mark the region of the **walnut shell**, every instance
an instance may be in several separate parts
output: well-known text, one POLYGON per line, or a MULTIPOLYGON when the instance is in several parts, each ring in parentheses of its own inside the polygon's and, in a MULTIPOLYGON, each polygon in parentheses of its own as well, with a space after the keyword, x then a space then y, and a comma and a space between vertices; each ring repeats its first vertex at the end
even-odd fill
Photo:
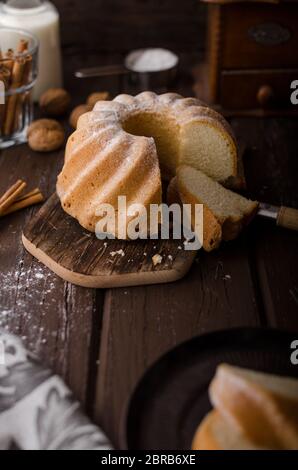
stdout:
POLYGON ((89 105, 93 108, 97 101, 105 101, 109 99, 109 92, 105 91, 103 92, 95 92, 89 95, 86 102, 89 105))
POLYGON ((52 88, 49 89, 41 95, 39 102, 40 107, 43 113, 49 116, 59 116, 65 114, 69 107, 71 100, 69 93, 65 90, 61 88, 52 88))
POLYGON ((29 127, 27 132, 28 142, 29 145, 32 150, 42 152, 48 152, 56 150, 60 148, 63 144, 65 139, 65 135, 64 130, 60 123, 54 120, 50 119, 40 119, 33 122, 29 127))
POLYGON ((70 125, 75 129, 76 129, 78 120, 80 116, 92 110, 92 106, 91 106, 87 104, 83 104, 74 108, 70 116, 69 121, 70 125))

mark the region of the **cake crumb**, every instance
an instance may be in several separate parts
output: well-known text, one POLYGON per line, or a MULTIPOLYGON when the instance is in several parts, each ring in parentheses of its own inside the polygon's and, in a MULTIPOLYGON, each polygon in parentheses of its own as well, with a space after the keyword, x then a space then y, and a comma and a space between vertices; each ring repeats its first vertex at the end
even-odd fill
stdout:
POLYGON ((173 256, 169 254, 168 257, 168 258, 171 262, 173 260, 173 256))
POLYGON ((162 256, 159 254, 155 254, 152 258, 153 265, 155 266, 159 264, 161 264, 162 260, 162 256))
POLYGON ((118 251, 114 251, 110 252, 110 255, 113 257, 117 255, 121 255, 122 257, 126 255, 125 254, 123 250, 124 249, 119 249, 118 251))

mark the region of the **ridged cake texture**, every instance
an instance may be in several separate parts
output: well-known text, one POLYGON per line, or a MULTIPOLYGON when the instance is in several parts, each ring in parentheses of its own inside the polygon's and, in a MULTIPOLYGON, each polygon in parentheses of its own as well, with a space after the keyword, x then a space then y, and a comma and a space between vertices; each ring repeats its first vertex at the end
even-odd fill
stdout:
MULTIPOLYGON (((81 116, 76 130, 69 138, 66 146, 64 166, 57 180, 57 192, 64 210, 79 221, 84 228, 94 232, 98 217, 95 212, 101 203, 109 203, 117 210, 117 199, 119 195, 127 197, 127 205, 135 203, 142 204, 148 208, 151 203, 160 204, 162 199, 161 186, 161 177, 168 179, 175 175, 176 169, 180 164, 187 164, 199 169, 215 179, 221 181, 237 174, 237 151, 235 141, 230 127, 223 117, 194 98, 184 98, 178 94, 170 93, 158 95, 152 92, 144 92, 134 97, 124 94, 119 95, 112 101, 98 101, 93 110, 81 116)), ((118 235, 116 227, 114 235, 118 235)))

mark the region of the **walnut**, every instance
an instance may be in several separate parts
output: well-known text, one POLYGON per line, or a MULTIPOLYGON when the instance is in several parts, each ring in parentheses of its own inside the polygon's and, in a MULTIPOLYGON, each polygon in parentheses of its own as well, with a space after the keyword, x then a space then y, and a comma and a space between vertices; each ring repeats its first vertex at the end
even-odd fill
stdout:
POLYGON ((71 114, 69 119, 70 125, 74 128, 78 127, 77 126, 77 123, 80 116, 92 110, 92 106, 91 106, 87 104, 83 104, 74 108, 71 114))
POLYGON ((59 116, 65 114, 70 105, 71 99, 69 93, 65 90, 61 88, 51 88, 42 94, 40 98, 39 103, 41 109, 44 114, 50 116, 59 116))
POLYGON ((109 92, 105 91, 103 92, 95 92, 89 95, 86 102, 89 105, 93 108, 97 101, 105 101, 109 99, 109 92))
POLYGON ((40 119, 33 122, 29 127, 27 132, 28 142, 29 145, 32 150, 42 152, 46 152, 53 151, 58 149, 62 146, 64 142, 65 136, 64 130, 60 123, 54 120, 50 119, 40 119))

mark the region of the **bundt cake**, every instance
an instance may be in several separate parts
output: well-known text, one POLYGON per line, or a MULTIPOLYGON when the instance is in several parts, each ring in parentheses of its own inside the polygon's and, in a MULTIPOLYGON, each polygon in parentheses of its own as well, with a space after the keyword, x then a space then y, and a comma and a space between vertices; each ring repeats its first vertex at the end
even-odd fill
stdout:
POLYGON ((127 204, 140 203, 147 207, 152 203, 161 203, 161 178, 170 179, 175 173, 178 165, 185 164, 201 170, 219 182, 237 174, 237 153, 236 144, 230 127, 223 117, 194 98, 184 98, 178 94, 170 93, 158 95, 152 92, 144 92, 134 97, 123 94, 118 96, 112 101, 98 101, 93 110, 81 116, 78 122, 77 130, 69 137, 66 148, 64 165, 57 182, 57 192, 64 210, 79 221, 80 225, 93 232, 97 221, 96 210, 99 204, 108 203, 117 208, 117 195, 127 196, 127 204))

